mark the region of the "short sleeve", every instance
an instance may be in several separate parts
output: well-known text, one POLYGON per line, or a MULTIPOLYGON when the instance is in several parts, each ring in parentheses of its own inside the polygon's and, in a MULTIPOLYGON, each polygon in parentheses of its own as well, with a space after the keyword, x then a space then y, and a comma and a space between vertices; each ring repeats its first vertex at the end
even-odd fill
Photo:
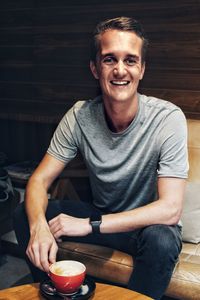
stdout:
POLYGON ((158 140, 158 147, 160 147, 160 152, 157 172, 159 177, 171 177, 188 178, 188 172, 189 166, 188 162, 187 131, 187 123, 185 117, 183 113, 180 109, 178 109, 171 112, 163 121, 159 135, 158 140))
POLYGON ((65 115, 59 124, 56 130, 55 131, 50 143, 47 153, 64 162, 67 163, 75 157, 77 153, 77 147, 74 136, 75 136, 75 119, 73 115, 73 109, 70 109, 65 115))

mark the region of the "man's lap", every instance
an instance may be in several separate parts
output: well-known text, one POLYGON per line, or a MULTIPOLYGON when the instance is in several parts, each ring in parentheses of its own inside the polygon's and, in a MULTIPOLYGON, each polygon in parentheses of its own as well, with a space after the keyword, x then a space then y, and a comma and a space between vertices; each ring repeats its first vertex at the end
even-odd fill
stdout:
MULTIPOLYGON (((163 231, 163 236, 166 232, 166 230, 173 233, 172 238, 174 238, 174 242, 180 239, 180 232, 178 226, 156 225, 152 225, 146 228, 139 229, 129 232, 116 233, 106 234, 90 234, 84 237, 62 237, 63 241, 73 241, 78 242, 95 244, 113 248, 118 250, 123 251, 133 256, 137 254, 138 237, 144 234, 145 231, 154 231, 155 235, 157 231, 159 237, 163 231)), ((50 201, 47 211, 47 219, 49 220, 60 213, 68 214, 75 217, 82 218, 87 218, 91 216, 92 211, 98 209, 90 203, 82 201, 78 201, 64 200, 61 201, 57 200, 55 201, 50 201)), ((151 243, 154 243, 153 239, 151 243)))
MULTIPOLYGON (((90 234, 86 236, 82 237, 69 237, 63 236, 62 239, 64 241, 70 241, 100 245, 113 248, 117 250, 123 251, 133 256, 137 254, 138 237, 145 232, 145 228, 140 229, 131 232, 114 233, 108 234, 90 234)), ((82 201, 72 201, 67 199, 65 200, 49 200, 49 201, 46 213, 47 222, 48 221, 60 214, 68 214, 75 217, 80 218, 87 218, 91 216, 92 211, 98 209, 89 203, 82 201)), ((27 219, 25 212, 24 207, 22 207, 18 216, 18 222, 23 224, 22 227, 19 223, 19 227, 22 229, 23 226, 28 226, 27 219), (25 220, 25 222, 22 221, 25 220)), ((176 235, 176 228, 173 228, 174 233, 174 241, 177 239, 178 233, 176 235)), ((157 226, 150 226, 147 231, 152 227, 155 233, 157 226)), ((165 224, 163 227, 163 232, 166 231, 167 226, 165 224)), ((159 225, 159 235, 163 225, 159 225)), ((30 231, 28 230, 24 228, 24 230, 26 233, 30 231)), ((172 229, 169 225, 169 230, 173 230, 172 229)), ((151 243, 154 243, 153 239, 151 243)), ((30 239, 28 237, 26 240, 30 239)))

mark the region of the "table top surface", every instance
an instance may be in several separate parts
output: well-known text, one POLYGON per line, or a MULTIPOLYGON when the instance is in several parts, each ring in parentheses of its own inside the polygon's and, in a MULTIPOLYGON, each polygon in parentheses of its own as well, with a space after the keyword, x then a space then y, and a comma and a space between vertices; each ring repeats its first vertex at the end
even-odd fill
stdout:
MULTIPOLYGON (((152 299, 148 297, 130 290, 112 285, 109 285, 100 283, 96 283, 96 289, 94 295, 89 299, 94 300, 111 300, 115 299, 132 300, 148 300, 152 299)), ((23 299, 30 300, 41 300, 45 299, 40 293, 39 288, 39 284, 35 283, 33 284, 28 284, 2 290, 0 290, 0 300, 25 300, 23 299)))

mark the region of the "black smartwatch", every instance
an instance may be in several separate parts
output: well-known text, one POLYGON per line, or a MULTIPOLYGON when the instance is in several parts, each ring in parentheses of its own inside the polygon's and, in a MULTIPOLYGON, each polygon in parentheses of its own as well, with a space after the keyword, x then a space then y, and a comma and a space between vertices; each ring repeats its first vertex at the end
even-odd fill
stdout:
POLYGON ((92 227, 92 233, 95 234, 99 234, 100 232, 100 225, 102 222, 102 217, 100 213, 101 212, 95 211, 93 213, 92 211, 92 215, 91 213, 89 224, 90 223, 92 227))

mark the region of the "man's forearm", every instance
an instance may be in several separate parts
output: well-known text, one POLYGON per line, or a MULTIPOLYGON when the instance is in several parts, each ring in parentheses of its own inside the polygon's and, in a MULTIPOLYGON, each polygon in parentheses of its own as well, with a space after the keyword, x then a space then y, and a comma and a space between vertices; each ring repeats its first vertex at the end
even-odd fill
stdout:
POLYGON ((102 223, 100 229, 101 233, 127 232, 151 225, 156 224, 165 224, 170 225, 177 222, 172 219, 173 211, 168 212, 163 204, 158 202, 159 200, 154 203, 138 208, 128 211, 124 212, 105 215, 102 218, 102 223))
POLYGON ((34 179, 31 178, 28 183, 26 190, 25 197, 25 206, 29 223, 30 229, 30 231, 34 228, 36 224, 46 222, 45 214, 48 202, 48 197, 46 188, 39 182, 36 179, 32 178, 34 179))
POLYGON ((147 226, 157 224, 161 224, 172 225, 177 224, 180 218, 182 210, 183 204, 184 195, 186 180, 179 178, 170 178, 158 178, 158 191, 159 199, 150 203, 146 205, 132 210, 113 214, 104 215, 102 218, 102 223, 100 229, 102 233, 106 233, 123 232, 130 231, 147 226))

